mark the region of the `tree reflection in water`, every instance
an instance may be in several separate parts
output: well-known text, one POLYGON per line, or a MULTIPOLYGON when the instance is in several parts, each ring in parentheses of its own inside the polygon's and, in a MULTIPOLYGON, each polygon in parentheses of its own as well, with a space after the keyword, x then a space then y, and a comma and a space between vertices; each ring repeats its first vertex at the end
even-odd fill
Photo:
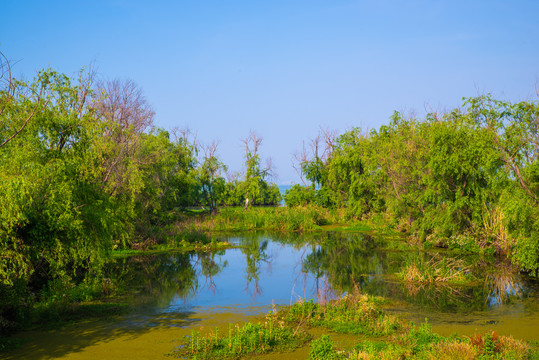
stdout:
POLYGON ((522 297, 523 291, 522 280, 514 266, 508 261, 497 263, 493 271, 488 272, 485 279, 485 290, 488 294, 487 301, 490 305, 493 305, 509 303, 515 299, 522 297))
POLYGON ((250 294, 251 298, 253 299, 262 294, 262 289, 259 282, 260 278, 260 268, 262 263, 270 263, 270 257, 266 252, 268 245, 268 239, 259 235, 254 235, 252 236, 247 236, 243 238, 240 244, 242 254, 244 254, 246 262, 246 272, 245 276, 246 280, 246 285, 244 291, 250 294), (253 288, 251 292, 249 290, 252 283, 253 288))
POLYGON ((444 250, 418 251, 408 246, 405 239, 376 238, 362 233, 355 234, 323 232, 308 234, 269 234, 252 233, 245 236, 234 236, 238 248, 214 253, 188 254, 171 253, 158 255, 135 256, 114 260, 107 266, 106 273, 116 287, 114 295, 130 294, 138 302, 160 306, 166 306, 177 299, 188 301, 195 306, 200 303, 221 305, 238 304, 269 304, 278 296, 280 303, 297 300, 297 297, 313 298, 322 303, 358 288, 363 293, 384 297, 439 312, 466 312, 487 310, 526 297, 535 287, 526 285, 526 278, 516 273, 510 264, 475 255, 460 255, 444 250), (425 282, 403 281, 398 275, 411 263, 422 272, 422 267, 449 264, 466 270, 475 278, 471 283, 455 284, 448 282, 425 282), (271 289, 268 294, 263 294, 263 288, 271 289), (245 279, 244 288, 241 276, 245 279))
MULTIPOLYGON (((407 250, 402 248, 402 244, 394 244, 382 238, 377 239, 365 234, 356 234, 331 233, 320 235, 315 245, 310 244, 310 250, 303 258, 302 271, 311 274, 316 279, 327 279, 327 288, 331 288, 333 296, 352 291, 357 286, 361 291, 369 294, 391 298, 438 311, 453 312, 484 310, 490 307, 507 303, 525 295, 522 280, 509 263, 497 261, 493 258, 484 258, 477 255, 464 256, 445 251, 427 251, 407 250), (448 264, 458 267, 457 271, 465 270, 470 273, 470 281, 466 283, 436 282, 404 282, 396 276, 408 264, 448 264)), ((317 280, 316 294, 320 292, 320 286, 317 280)), ((438 272, 437 268, 431 271, 438 272)))
POLYGON ((215 294, 216 288, 215 277, 228 265, 228 261, 226 260, 220 265, 216 260, 216 255, 221 256, 225 254, 225 250, 221 250, 216 252, 210 253, 202 253, 196 254, 197 258, 196 264, 200 264, 201 270, 201 274, 205 277, 205 282, 204 286, 211 290, 215 294))
POLYGON ((196 269, 200 265, 200 273, 205 279, 205 286, 215 289, 214 277, 218 274, 227 266, 227 262, 220 263, 216 262, 216 256, 225 252, 215 253, 173 253, 149 255, 138 255, 116 259, 107 264, 105 272, 117 289, 115 295, 120 296, 129 294, 133 301, 138 304, 165 307, 169 305, 174 298, 187 299, 194 296, 200 289, 199 278, 196 269))

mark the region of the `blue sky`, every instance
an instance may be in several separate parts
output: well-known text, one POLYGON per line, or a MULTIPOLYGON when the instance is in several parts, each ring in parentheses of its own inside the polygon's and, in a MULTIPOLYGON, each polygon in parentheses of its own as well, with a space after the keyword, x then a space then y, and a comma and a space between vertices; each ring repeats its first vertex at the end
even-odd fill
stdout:
POLYGON ((286 184, 299 181, 291 165, 292 153, 300 149, 302 141, 314 137, 322 126, 341 132, 355 126, 370 130, 386 123, 394 110, 424 115, 425 109, 448 110, 461 105, 462 98, 490 92, 497 98, 510 101, 537 100, 534 87, 539 81, 539 1, 354 1, 350 0, 194 1, 51 1, 2 0, 0 7, 0 49, 14 64, 14 77, 31 79, 37 70, 48 67, 72 75, 93 61, 103 79, 131 79, 141 86, 156 112, 155 124, 163 128, 188 127, 198 133, 199 140, 205 143, 219 141, 219 154, 232 171, 241 171, 243 159, 241 140, 252 130, 263 137, 261 156, 271 157, 276 168, 276 183, 286 184))

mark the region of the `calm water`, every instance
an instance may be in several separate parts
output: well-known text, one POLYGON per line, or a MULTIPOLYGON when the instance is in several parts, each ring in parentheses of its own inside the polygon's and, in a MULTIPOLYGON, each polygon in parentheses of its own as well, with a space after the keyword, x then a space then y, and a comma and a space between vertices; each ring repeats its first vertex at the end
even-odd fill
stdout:
POLYGON ((240 247, 212 254, 176 254, 140 256, 116 260, 108 270, 113 281, 139 294, 138 299, 145 304, 144 317, 153 314, 236 312, 247 314, 266 313, 273 305, 287 305, 301 298, 325 301, 358 288, 363 292, 386 297, 394 301, 388 310, 418 321, 428 318, 434 326, 450 325, 503 327, 505 320, 530 322, 530 326, 539 328, 539 287, 537 281, 521 276, 513 270, 510 264, 497 262, 493 259, 452 254, 438 251, 422 252, 408 250, 403 239, 377 239, 360 234, 325 233, 313 236, 255 234, 226 238, 240 247), (472 285, 461 286, 412 284, 403 282, 395 275, 408 264, 434 263, 443 259, 456 262, 476 278, 472 285))
POLYGON ((456 332, 465 336, 495 330, 500 334, 523 339, 539 340, 539 285, 537 281, 518 274, 510 265, 491 258, 457 255, 442 251, 418 252, 406 244, 406 239, 375 238, 362 234, 325 233, 311 235, 270 235, 257 233, 223 238, 239 247, 211 254, 169 254, 136 256, 114 260, 104 270, 118 289, 128 289, 134 310, 128 315, 107 320, 83 321, 58 330, 33 332, 18 335, 25 340, 23 347, 6 355, 6 359, 94 359, 98 358, 121 359, 128 357, 134 359, 163 358, 192 329, 201 326, 211 327, 228 322, 242 321, 269 311, 273 306, 287 305, 301 298, 325 301, 356 289, 369 294, 383 296, 393 300, 386 310, 417 322, 428 318, 434 331, 446 335, 456 332), (437 263, 441 261, 456 263, 476 278, 472 285, 460 286, 411 284, 400 281, 397 275, 407 265, 437 263))

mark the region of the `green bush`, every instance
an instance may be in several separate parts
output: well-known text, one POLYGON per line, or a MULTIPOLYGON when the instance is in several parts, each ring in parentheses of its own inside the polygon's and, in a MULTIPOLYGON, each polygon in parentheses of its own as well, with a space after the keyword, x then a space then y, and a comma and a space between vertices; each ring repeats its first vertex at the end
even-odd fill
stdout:
POLYGON ((328 335, 323 335, 317 339, 312 341, 310 345, 309 360, 332 360, 345 359, 344 354, 337 352, 336 348, 328 335))

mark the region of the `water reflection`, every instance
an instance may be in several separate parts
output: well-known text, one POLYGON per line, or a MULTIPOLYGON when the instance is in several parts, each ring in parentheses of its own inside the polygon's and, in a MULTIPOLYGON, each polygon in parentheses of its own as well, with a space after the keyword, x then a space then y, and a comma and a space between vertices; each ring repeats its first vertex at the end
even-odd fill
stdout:
POLYGON ((246 285, 244 291, 250 294, 253 299, 262 294, 262 289, 259 284, 260 276, 260 268, 263 262, 271 268, 271 257, 266 253, 268 245, 268 239, 257 236, 249 236, 244 238, 240 242, 241 246, 240 250, 245 257, 246 263, 245 277, 246 281, 246 285))
MULTIPOLYGON (((227 241, 237 244, 238 248, 214 253, 198 254, 173 254, 129 257, 111 262, 107 270, 113 284, 117 284, 118 291, 132 292, 135 298, 160 312, 189 311, 227 311, 231 310, 249 312, 264 311, 272 304, 288 304, 300 297, 324 302, 356 288, 368 294, 382 296, 434 313, 462 313, 483 312, 505 307, 526 299, 537 300, 539 296, 535 282, 518 274, 510 264, 485 257, 457 255, 442 251, 417 252, 408 247, 403 239, 377 238, 363 234, 323 233, 308 235, 288 234, 272 235, 253 233, 246 236, 227 237, 227 241), (464 271, 474 279, 472 284, 455 285, 438 281, 430 282, 405 282, 398 275, 411 264, 421 270, 442 264, 446 267, 443 271, 464 271)), ((432 267, 433 275, 438 270, 432 267)))

